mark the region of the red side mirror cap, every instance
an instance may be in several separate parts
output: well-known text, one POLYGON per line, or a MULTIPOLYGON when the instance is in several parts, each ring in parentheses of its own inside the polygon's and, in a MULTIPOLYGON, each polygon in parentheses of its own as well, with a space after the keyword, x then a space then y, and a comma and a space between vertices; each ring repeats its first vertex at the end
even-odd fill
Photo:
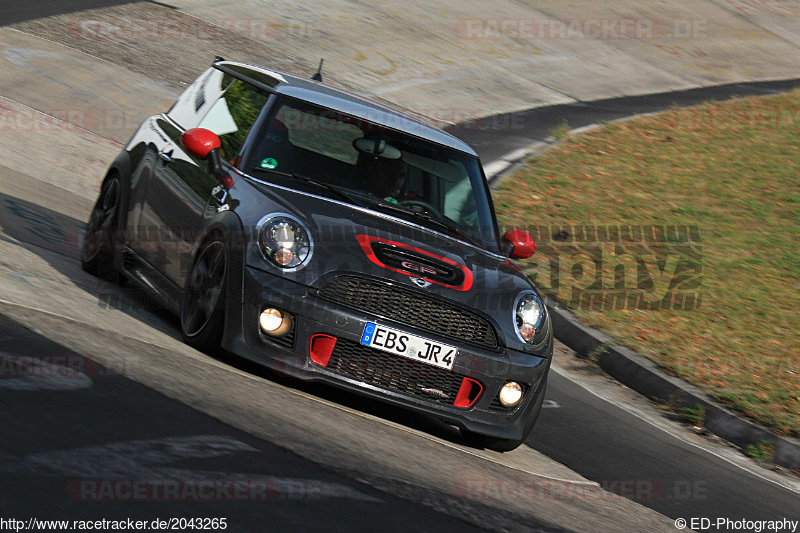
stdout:
POLYGON ((514 259, 525 259, 534 255, 536 248, 535 240, 525 231, 517 229, 511 229, 504 234, 503 239, 511 244, 511 248, 510 257, 514 259))
POLYGON ((221 143, 219 137, 211 131, 203 128, 193 128, 186 131, 181 137, 181 143, 184 149, 191 155, 201 160, 205 160, 211 151, 221 147, 221 143))

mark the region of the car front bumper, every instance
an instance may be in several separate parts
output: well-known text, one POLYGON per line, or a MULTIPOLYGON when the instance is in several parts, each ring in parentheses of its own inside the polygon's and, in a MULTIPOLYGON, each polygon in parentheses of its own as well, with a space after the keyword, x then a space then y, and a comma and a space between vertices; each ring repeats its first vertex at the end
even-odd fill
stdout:
POLYGON ((244 267, 241 298, 230 299, 223 346, 231 352, 264 365, 278 372, 305 380, 321 381, 408 409, 433 416, 473 432, 505 439, 520 440, 534 422, 541 408, 553 348, 552 333, 548 332, 547 342, 543 357, 504 348, 497 350, 484 349, 362 312, 318 297, 308 287, 256 268, 244 267), (384 325, 455 346, 460 350, 451 371, 359 345, 366 323, 376 321, 384 325), (292 315, 294 325, 291 335, 276 339, 264 334, 258 326, 259 313, 267 307, 273 307, 292 315), (315 363, 310 356, 311 338, 319 333, 337 338, 334 355, 339 364, 325 366, 315 363), (480 394, 469 407, 455 407, 453 389, 446 390, 447 383, 461 383, 464 377, 479 382, 482 388, 480 394), (507 381, 515 381, 523 385, 525 393, 521 402, 511 409, 502 407, 496 399, 500 390, 507 381), (370 368, 370 361, 377 362, 381 368, 370 368), (395 364, 389 364, 386 358, 396 359, 395 364))

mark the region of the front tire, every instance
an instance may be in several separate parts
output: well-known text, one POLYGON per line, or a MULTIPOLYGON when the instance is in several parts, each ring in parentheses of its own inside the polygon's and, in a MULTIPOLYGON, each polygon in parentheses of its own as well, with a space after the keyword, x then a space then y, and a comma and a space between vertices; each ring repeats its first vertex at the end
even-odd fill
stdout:
POLYGON ((114 241, 119 219, 121 199, 121 184, 118 176, 112 175, 106 179, 91 214, 84 233, 80 256, 82 269, 95 276, 105 279, 118 278, 118 274, 114 266, 114 241))
POLYGON ((226 247, 222 241, 215 237, 201 245, 189 274, 184 292, 181 314, 181 328, 184 342, 203 352, 219 352, 224 328, 224 304, 227 286, 227 258, 226 247))

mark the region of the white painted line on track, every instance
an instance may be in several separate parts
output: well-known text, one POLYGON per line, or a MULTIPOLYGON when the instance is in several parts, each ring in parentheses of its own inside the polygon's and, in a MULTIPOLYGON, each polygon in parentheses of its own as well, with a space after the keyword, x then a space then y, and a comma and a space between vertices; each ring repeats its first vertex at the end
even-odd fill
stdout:
POLYGON ((583 380, 552 365, 551 370, 595 396, 603 401, 623 410, 640 420, 664 432, 682 442, 718 458, 765 481, 769 482, 796 493, 800 494, 800 483, 789 480, 778 480, 767 477, 748 465, 740 464, 723 455, 689 440, 679 432, 655 423, 651 420, 644 416, 637 410, 624 404, 615 402, 595 390, 583 380))
POLYGON ((567 134, 572 135, 578 134, 596 129, 600 127, 600 125, 596 123, 592 123, 575 129, 570 130, 567 134))
POLYGON ((491 162, 491 163, 484 165, 484 172, 488 179, 497 175, 503 172, 508 169, 511 165, 510 163, 502 159, 491 162))
POLYGON ((510 162, 515 162, 521 160, 525 158, 531 154, 531 150, 528 148, 521 148, 508 153, 499 159, 510 162))

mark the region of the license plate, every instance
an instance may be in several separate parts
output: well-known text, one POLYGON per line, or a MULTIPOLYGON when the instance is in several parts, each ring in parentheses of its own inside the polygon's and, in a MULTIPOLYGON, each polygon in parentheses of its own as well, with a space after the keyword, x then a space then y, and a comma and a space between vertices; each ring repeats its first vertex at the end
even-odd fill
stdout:
POLYGON ((380 350, 412 359, 446 369, 451 370, 458 352, 457 348, 398 330, 370 322, 366 324, 361 340, 361 344, 380 350))

